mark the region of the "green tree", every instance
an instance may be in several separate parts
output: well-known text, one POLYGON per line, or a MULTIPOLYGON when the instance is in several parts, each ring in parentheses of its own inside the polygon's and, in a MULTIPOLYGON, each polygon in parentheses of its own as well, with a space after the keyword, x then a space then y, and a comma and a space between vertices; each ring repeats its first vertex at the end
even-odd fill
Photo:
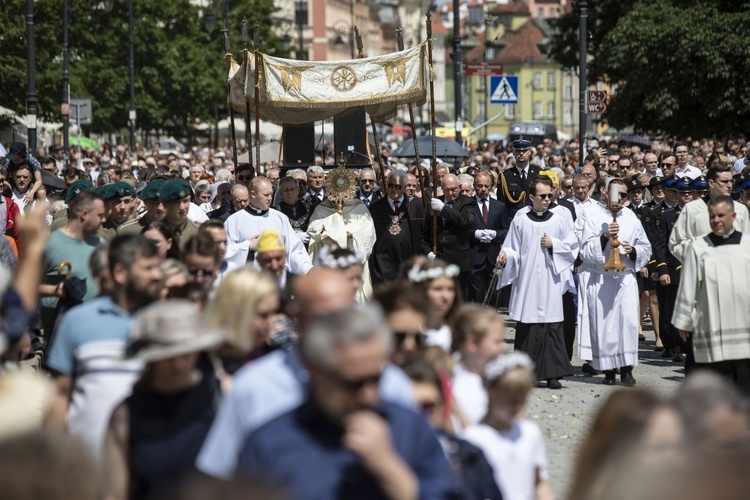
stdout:
MULTIPOLYGON (((589 0, 588 39, 588 78, 590 83, 601 81, 616 84, 616 91, 611 97, 605 120, 618 129, 632 124, 638 131, 698 137, 747 132, 750 115, 750 98, 742 81, 750 68, 750 38, 746 34, 750 19, 750 7, 747 3, 727 0, 589 0)), ((548 48, 548 54, 566 67, 576 68, 578 64, 578 13, 574 11, 552 22, 556 32, 548 48)))
MULTIPOLYGON (((160 131, 178 137, 191 137, 198 121, 214 121, 216 109, 226 104, 226 71, 222 33, 217 29, 209 33, 204 21, 205 12, 188 0, 134 0, 135 88, 139 129, 160 131)), ((126 0, 114 0, 111 10, 105 10, 104 4, 81 0, 69 0, 69 29, 71 96, 93 98, 94 114, 91 130, 102 133, 117 132, 128 127, 129 93, 128 13, 126 0)), ((45 120, 59 121, 62 96, 62 0, 36 0, 35 9, 36 77, 39 115, 45 120)), ((0 25, 4 26, 0 43, 0 105, 24 113, 26 93, 26 50, 23 0, 11 0, 11 4, 0 12, 0 25)), ((275 32, 275 22, 269 20, 276 10, 272 0, 234 0, 230 18, 231 49, 239 61, 242 57, 240 32, 242 16, 247 16, 251 29, 255 21, 259 22, 263 51, 282 56, 289 55, 275 32)))

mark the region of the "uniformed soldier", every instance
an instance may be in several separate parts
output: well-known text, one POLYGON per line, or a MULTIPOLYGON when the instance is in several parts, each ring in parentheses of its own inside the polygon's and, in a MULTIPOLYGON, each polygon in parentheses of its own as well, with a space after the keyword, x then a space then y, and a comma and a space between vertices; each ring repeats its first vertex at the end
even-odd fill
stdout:
POLYGON ((119 181, 115 183, 102 186, 100 190, 101 195, 108 209, 109 215, 103 224, 98 234, 108 242, 113 240, 117 235, 141 232, 136 220, 131 217, 132 213, 132 205, 136 195, 135 189, 129 184, 123 181, 119 181))
POLYGON ((708 186, 707 180, 704 174, 695 179, 691 182, 691 186, 693 190, 693 199, 695 200, 707 196, 709 191, 708 186))
POLYGON ((164 221, 173 232, 174 241, 182 251, 185 244, 192 236, 198 232, 199 225, 186 218, 190 207, 191 189, 188 183, 182 179, 173 179, 164 183, 159 192, 159 199, 164 204, 165 214, 164 221))
POLYGON ((160 190, 167 181, 162 178, 157 178, 150 181, 144 188, 139 195, 139 199, 145 204, 146 211, 138 220, 140 228, 144 228, 153 222, 165 219, 165 208, 164 204, 160 199, 160 190))
POLYGON ((68 188, 65 197, 65 206, 57 210, 53 215, 53 219, 50 230, 53 231, 61 228, 65 226, 68 220, 68 211, 67 206, 74 197, 81 192, 93 189, 91 181, 84 179, 73 182, 68 188))
POLYGON ((531 152, 531 142, 520 137, 519 139, 513 142, 514 157, 516 161, 516 165, 503 171, 498 183, 497 194, 497 199, 505 204, 509 219, 512 220, 518 210, 529 203, 528 198, 527 190, 530 183, 539 173, 539 167, 529 163, 531 152))

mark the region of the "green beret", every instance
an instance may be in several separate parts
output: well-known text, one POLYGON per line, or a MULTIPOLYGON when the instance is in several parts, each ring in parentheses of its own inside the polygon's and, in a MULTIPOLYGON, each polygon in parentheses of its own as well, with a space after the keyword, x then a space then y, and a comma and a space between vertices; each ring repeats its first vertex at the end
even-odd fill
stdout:
POLYGON ((101 194, 102 198, 106 201, 120 198, 129 196, 134 197, 136 196, 136 192, 134 188, 129 184, 123 181, 120 181, 115 183, 102 186, 107 188, 101 194))
POLYGON ((191 189, 188 183, 182 179, 172 179, 163 184, 159 193, 159 199, 163 202, 170 202, 179 200, 191 194, 191 189))
POLYGON ((74 182, 70 185, 68 189, 64 200, 67 205, 75 196, 81 192, 91 190, 93 186, 89 180, 83 179, 74 182))
POLYGON ((154 179, 146 185, 139 195, 140 199, 144 201, 159 200, 160 192, 164 185, 167 181, 163 179, 154 179))

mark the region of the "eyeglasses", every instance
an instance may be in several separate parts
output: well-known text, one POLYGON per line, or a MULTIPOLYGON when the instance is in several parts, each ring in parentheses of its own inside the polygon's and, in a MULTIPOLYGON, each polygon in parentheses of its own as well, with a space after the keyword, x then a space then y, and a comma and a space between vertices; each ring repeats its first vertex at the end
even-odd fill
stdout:
POLYGON ((662 163, 662 167, 673 167, 677 164, 673 163, 662 163))
POLYGON ((573 186, 571 185, 563 185, 563 189, 569 190, 567 189, 573 189, 573 186))
POLYGON ((409 337, 413 338, 416 345, 420 347, 424 345, 426 340, 426 335, 421 332, 401 332, 395 332, 393 333, 396 345, 401 346, 405 341, 409 337))
POLYGON ((252 180, 253 177, 250 175, 238 175, 237 178, 238 181, 247 181, 252 180))
POLYGON ((388 183, 387 186, 390 189, 401 189, 402 187, 402 185, 398 184, 388 183))
POLYGON ((374 184, 375 182, 375 180, 371 179, 363 179, 360 181, 361 183, 374 184))
POLYGON ((208 277, 208 278, 212 277, 216 274, 216 270, 209 270, 199 269, 191 265, 188 270, 191 276, 198 278, 208 277))
POLYGON ((550 194, 539 194, 533 195, 536 197, 543 199, 551 199, 553 198, 553 194, 549 193, 550 194))
POLYGON ((333 377, 347 390, 353 392, 358 392, 364 387, 370 385, 379 385, 383 373, 378 373, 373 375, 361 377, 356 379, 347 379, 332 372, 328 373, 333 377))

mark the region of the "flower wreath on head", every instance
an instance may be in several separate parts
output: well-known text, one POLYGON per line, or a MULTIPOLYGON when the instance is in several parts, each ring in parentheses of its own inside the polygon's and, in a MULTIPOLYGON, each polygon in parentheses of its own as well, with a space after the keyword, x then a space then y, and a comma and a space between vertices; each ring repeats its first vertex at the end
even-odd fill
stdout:
POLYGON ((530 357, 525 353, 518 350, 508 354, 498 356, 487 364, 484 370, 484 379, 486 383, 491 383, 498 379, 510 371, 516 368, 525 368, 533 372, 534 370, 534 364, 530 357))
POLYGON ((414 283, 421 283, 425 281, 432 280, 442 277, 455 278, 460 274, 460 268, 454 264, 450 264, 444 267, 438 267, 426 269, 422 269, 418 263, 410 269, 407 276, 410 281, 414 283))
POLYGON ((324 267, 334 269, 346 269, 354 265, 364 265, 365 262, 365 258, 362 252, 358 250, 353 250, 353 255, 343 256, 337 258, 332 256, 333 249, 329 246, 324 246, 319 253, 315 264, 324 267))

